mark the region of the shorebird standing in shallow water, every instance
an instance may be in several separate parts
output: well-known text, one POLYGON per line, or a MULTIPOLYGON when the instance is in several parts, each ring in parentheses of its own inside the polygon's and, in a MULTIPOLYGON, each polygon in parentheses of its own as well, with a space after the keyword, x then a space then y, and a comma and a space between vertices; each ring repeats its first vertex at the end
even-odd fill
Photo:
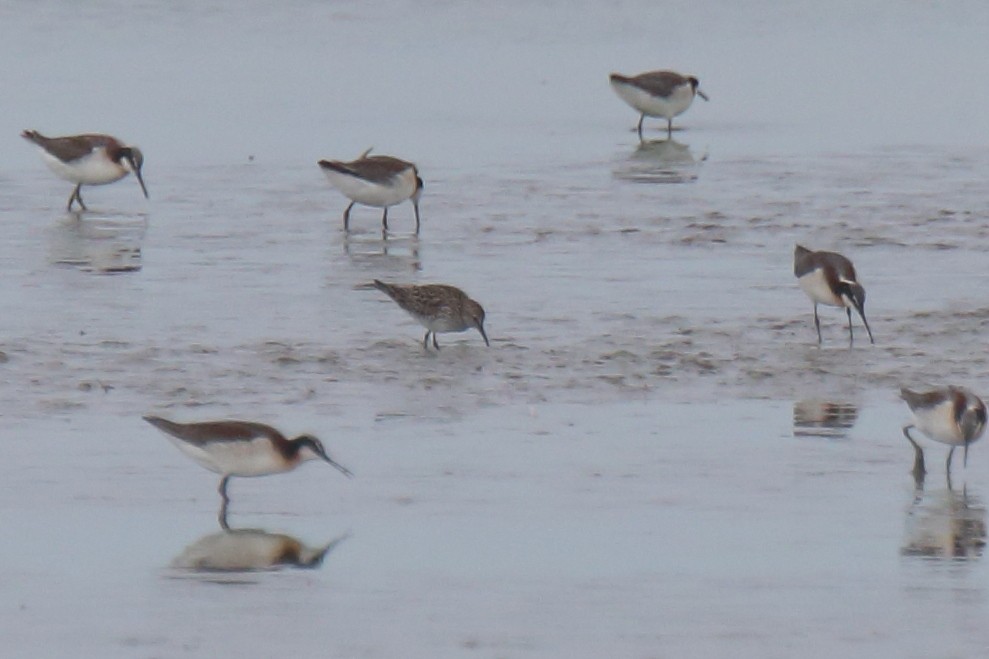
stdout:
POLYGON ((850 341, 853 342, 851 311, 854 307, 862 319, 870 338, 870 342, 874 344, 874 340, 864 312, 864 306, 866 297, 864 288, 858 283, 853 265, 847 258, 837 253, 824 251, 811 251, 796 244, 794 255, 794 272, 801 288, 814 303, 814 318, 820 344, 822 340, 817 307, 819 303, 827 305, 846 308, 850 341))
POLYGON ((133 171, 146 198, 148 194, 142 175, 143 154, 137 147, 125 145, 111 135, 89 134, 50 138, 32 130, 24 130, 21 136, 40 147, 43 161, 58 177, 76 184, 66 208, 70 211, 77 200, 82 210, 87 210, 80 193, 82 185, 101 185, 115 182, 133 171))
POLYGON ((305 461, 317 459, 324 460, 350 478, 352 473, 329 456, 320 441, 311 435, 303 435, 289 440, 274 428, 260 423, 233 420, 193 423, 178 423, 154 416, 144 416, 144 420, 160 430, 186 455, 208 470, 222 475, 218 490, 222 498, 221 524, 225 523, 226 507, 228 502, 227 485, 231 477, 254 477, 290 471, 305 461))
POLYGON ((925 392, 916 392, 901 387, 901 397, 908 405, 914 415, 914 423, 903 427, 903 433, 915 449, 914 475, 922 476, 925 472, 923 451, 909 433, 910 428, 917 428, 928 438, 951 446, 946 463, 946 468, 949 480, 953 453, 957 446, 964 446, 963 465, 967 465, 968 446, 979 439, 985 430, 987 419, 987 408, 980 398, 962 387, 948 386, 925 392))
POLYGON ((612 87, 621 99, 641 114, 637 128, 640 141, 642 140, 642 126, 645 116, 666 118, 668 122, 668 137, 672 137, 672 119, 688 109, 697 95, 708 102, 708 96, 699 89, 699 82, 696 77, 683 75, 670 71, 653 71, 630 77, 614 73, 609 76, 612 87))
POLYGON ((374 286, 388 295, 427 330, 422 345, 428 350, 429 339, 431 334, 433 346, 439 351, 436 333, 460 332, 473 328, 477 328, 488 347, 490 343, 483 327, 485 313, 481 305, 469 297, 460 289, 449 285, 433 284, 422 285, 402 284, 388 284, 374 279, 374 286))
POLYGON ((383 208, 383 229, 387 231, 388 208, 410 199, 414 208, 417 235, 419 233, 420 221, 418 204, 424 185, 414 164, 397 158, 381 155, 371 156, 369 149, 356 160, 348 162, 321 160, 317 163, 333 186, 351 200, 343 215, 345 230, 349 230, 349 214, 355 203, 383 208))

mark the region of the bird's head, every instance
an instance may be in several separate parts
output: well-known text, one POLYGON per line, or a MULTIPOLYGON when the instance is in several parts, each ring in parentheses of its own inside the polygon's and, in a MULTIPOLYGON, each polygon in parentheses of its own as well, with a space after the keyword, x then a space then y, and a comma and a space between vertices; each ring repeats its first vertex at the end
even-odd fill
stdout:
POLYGON ((696 77, 690 76, 688 80, 692 88, 694 93, 698 96, 700 96, 703 100, 708 101, 709 99, 707 95, 699 88, 699 81, 696 77))
POLYGON ((481 305, 472 299, 468 299, 465 305, 465 313, 470 322, 473 327, 477 328, 485 342, 487 346, 491 346, 483 326, 485 317, 485 313, 481 305))
POLYGON ((982 401, 972 396, 966 407, 963 411, 959 420, 959 424, 964 440, 964 457, 963 462, 967 467, 967 456, 969 444, 979 438, 983 432, 985 428, 987 420, 987 413, 986 408, 982 401))
POLYGON ((125 167, 134 173, 141 187, 145 197, 149 198, 142 174, 142 169, 144 160, 142 152, 136 147, 131 146, 121 149, 121 159, 125 167))
POLYGON ((346 476, 351 477, 354 475, 348 469, 335 461, 329 456, 320 440, 312 435, 302 435, 293 440, 298 448, 298 454, 301 461, 320 459, 328 463, 337 469, 346 476))

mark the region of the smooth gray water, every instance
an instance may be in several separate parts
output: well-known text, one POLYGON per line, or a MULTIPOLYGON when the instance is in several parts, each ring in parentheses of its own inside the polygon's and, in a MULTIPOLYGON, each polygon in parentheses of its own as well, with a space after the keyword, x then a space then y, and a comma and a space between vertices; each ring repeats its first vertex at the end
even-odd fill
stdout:
POLYGON ((983 556, 989 462, 978 445, 947 488, 941 446, 929 449, 927 483, 916 487, 897 387, 950 382, 982 390, 987 326, 986 99, 989 11, 980 3, 690 3, 511 4, 482 8, 434 3, 94 3, 14 3, 0 7, 0 82, 10 97, 0 120, 0 214, 4 276, 0 408, 6 423, 0 474, 0 645, 8 656, 538 656, 965 657, 985 654, 989 577, 983 556), (356 479, 313 464, 285 476, 232 482, 231 534, 219 534, 214 477, 186 460, 139 416, 150 412, 185 420, 239 416, 319 436, 356 479), (150 202, 130 179, 85 194, 92 211, 79 218, 62 211, 72 186, 53 178, 18 132, 27 127, 51 134, 108 131, 142 146, 150 202), (314 161, 355 156, 369 146, 417 161, 426 182, 422 234, 414 238, 409 204, 392 209, 393 236, 382 239, 377 211, 356 207, 350 236, 340 230, 345 200, 328 187, 314 161), (817 347, 811 304, 795 285, 791 261, 794 242, 846 253, 858 267, 877 344, 869 347, 860 324, 850 351, 842 311, 821 307, 824 346, 817 347), (422 329, 367 283, 374 279, 458 284, 485 305, 491 349, 475 334, 441 336, 440 354, 421 350, 422 329), (632 129, 637 118, 607 86, 607 74, 666 67, 697 74, 710 97, 681 116, 670 144, 654 119, 641 148, 632 129), (321 563, 298 566, 332 543, 321 563))

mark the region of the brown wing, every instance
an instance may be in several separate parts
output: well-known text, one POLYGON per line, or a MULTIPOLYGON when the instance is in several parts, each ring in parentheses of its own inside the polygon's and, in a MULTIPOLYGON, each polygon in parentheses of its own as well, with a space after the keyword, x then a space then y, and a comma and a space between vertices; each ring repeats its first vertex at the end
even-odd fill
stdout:
POLYGON ((106 147, 108 151, 117 151, 120 147, 119 142, 111 136, 95 134, 50 138, 46 137, 35 131, 25 130, 21 136, 36 144, 55 157, 64 162, 68 163, 89 155, 96 147, 106 147))
POLYGON ((674 89, 679 86, 685 84, 689 84, 689 79, 677 73, 669 71, 655 71, 641 74, 630 79, 631 83, 637 86, 652 95, 665 97, 671 95, 674 89))
POLYGON ((911 410, 926 409, 934 408, 948 400, 952 393, 949 389, 939 389, 927 392, 915 392, 904 387, 900 392, 901 398, 907 403, 911 410))
POLYGON ((414 169, 414 165, 406 161, 388 156, 367 156, 351 162, 331 161, 324 160, 319 162, 320 167, 333 170, 343 173, 374 183, 386 183, 403 172, 410 168, 414 169))
POLYGON ((458 313, 467 297, 461 290, 453 286, 437 284, 418 285, 402 284, 388 284, 375 279, 374 284, 377 288, 390 296, 399 306, 408 311, 421 315, 432 316, 441 314, 444 307, 458 313))
POLYGON ((202 445, 213 442, 244 441, 250 440, 261 436, 284 441, 284 437, 275 429, 264 424, 242 421, 228 420, 183 424, 152 416, 144 416, 144 420, 156 427, 160 430, 191 444, 202 445))
POLYGON ((850 281, 857 281, 855 270, 850 260, 838 253, 823 251, 813 252, 797 244, 794 255, 794 274, 799 278, 817 269, 828 268, 836 277, 834 284, 839 280, 850 281))

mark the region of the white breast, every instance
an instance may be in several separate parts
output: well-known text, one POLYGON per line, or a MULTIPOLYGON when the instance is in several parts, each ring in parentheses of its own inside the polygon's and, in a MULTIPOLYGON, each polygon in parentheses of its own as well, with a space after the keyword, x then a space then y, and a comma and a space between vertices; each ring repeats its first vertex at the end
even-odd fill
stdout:
POLYGON ((372 183, 359 178, 330 169, 323 169, 324 173, 331 184, 338 190, 353 201, 369 206, 380 207, 387 207, 403 202, 412 196, 416 188, 416 176, 411 167, 384 183, 372 183))
POLYGON ((692 103, 695 94, 690 84, 683 84, 675 88, 669 97, 664 98, 653 96, 633 85, 618 81, 612 81, 613 88, 622 99, 636 110, 649 116, 671 119, 685 111, 692 103))
POLYGON ((916 427, 925 435, 932 440, 951 445, 963 445, 964 441, 959 427, 955 420, 953 402, 948 400, 933 408, 927 409, 914 413, 916 427))
POLYGON ((45 163, 58 177, 71 182, 89 185, 99 185, 111 183, 121 179, 129 173, 126 168, 110 159, 103 148, 99 148, 88 155, 69 163, 64 162, 42 150, 42 158, 45 163))
POLYGON ((818 303, 833 306, 842 307, 846 306, 844 301, 833 293, 828 285, 823 269, 816 269, 798 279, 798 282, 802 290, 813 300, 818 303))
POLYGON ((271 445, 267 439, 257 439, 250 441, 226 442, 213 442, 201 447, 170 437, 168 438, 184 453, 206 469, 220 474, 238 476, 258 476, 285 471, 292 468, 271 445))
POLYGON ((425 316, 409 312, 412 317, 424 327, 430 331, 439 333, 460 332, 467 330, 470 326, 465 324, 461 318, 442 315, 433 317, 425 316))

